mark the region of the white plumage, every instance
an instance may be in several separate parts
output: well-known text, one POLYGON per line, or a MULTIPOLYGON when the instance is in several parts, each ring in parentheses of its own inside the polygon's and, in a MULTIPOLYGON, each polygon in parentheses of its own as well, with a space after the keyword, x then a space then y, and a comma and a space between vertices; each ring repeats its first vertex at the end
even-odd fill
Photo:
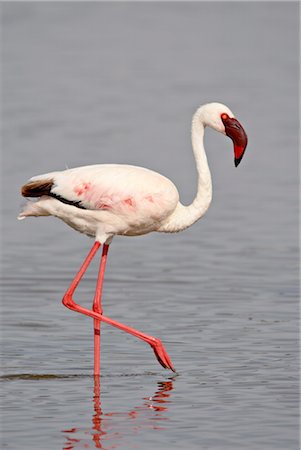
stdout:
POLYGON ((163 224, 165 219, 174 211, 179 199, 178 191, 173 183, 165 177, 153 171, 141 167, 126 165, 105 164, 80 167, 63 171, 45 174, 31 178, 28 182, 49 179, 53 180, 52 193, 71 202, 80 202, 82 209, 69 204, 63 203, 55 198, 43 196, 36 202, 30 202, 19 217, 46 215, 52 215, 58 217, 77 230, 90 236, 95 236, 103 242, 113 235, 134 235, 143 234, 158 230, 158 225, 163 224))

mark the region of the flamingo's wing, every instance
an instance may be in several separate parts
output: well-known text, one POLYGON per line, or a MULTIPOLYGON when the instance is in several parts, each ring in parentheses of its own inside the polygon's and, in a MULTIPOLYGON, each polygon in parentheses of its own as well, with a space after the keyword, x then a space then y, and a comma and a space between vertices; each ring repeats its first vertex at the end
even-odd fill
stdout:
POLYGON ((139 209, 142 212, 155 212, 166 215, 173 211, 178 201, 179 196, 176 188, 170 180, 155 172, 136 166, 106 164, 104 165, 98 165, 82 167, 42 175, 31 179, 32 181, 45 180, 51 180, 52 184, 48 194, 67 204, 71 204, 80 208, 91 210, 109 210, 115 212, 129 211, 133 208, 139 209))

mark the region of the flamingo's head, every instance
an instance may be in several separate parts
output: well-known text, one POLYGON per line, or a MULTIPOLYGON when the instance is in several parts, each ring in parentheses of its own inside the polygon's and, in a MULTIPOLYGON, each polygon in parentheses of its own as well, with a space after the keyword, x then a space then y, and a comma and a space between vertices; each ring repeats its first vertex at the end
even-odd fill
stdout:
POLYGON ((219 132, 224 134, 228 136, 233 141, 234 149, 234 161, 236 168, 243 157, 248 141, 247 135, 244 129, 240 123, 235 117, 231 110, 227 106, 220 103, 209 103, 211 104, 204 105, 201 109, 201 114, 204 125, 207 125, 219 132))

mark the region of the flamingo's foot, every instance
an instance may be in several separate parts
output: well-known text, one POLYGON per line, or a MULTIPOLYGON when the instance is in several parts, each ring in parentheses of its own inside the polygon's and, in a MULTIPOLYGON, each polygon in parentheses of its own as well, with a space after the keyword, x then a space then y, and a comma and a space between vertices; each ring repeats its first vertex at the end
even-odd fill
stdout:
POLYGON ((154 340, 150 344, 153 350, 158 361, 165 369, 169 369, 173 371, 174 372, 176 372, 171 361, 169 356, 162 343, 159 339, 154 338, 154 340))

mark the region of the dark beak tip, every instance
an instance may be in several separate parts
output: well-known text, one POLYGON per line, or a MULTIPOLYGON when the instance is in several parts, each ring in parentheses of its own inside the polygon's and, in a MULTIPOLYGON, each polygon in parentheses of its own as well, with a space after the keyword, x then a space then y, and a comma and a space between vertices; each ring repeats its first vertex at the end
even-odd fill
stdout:
POLYGON ((241 161, 242 158, 235 158, 234 161, 235 167, 237 167, 241 161))

